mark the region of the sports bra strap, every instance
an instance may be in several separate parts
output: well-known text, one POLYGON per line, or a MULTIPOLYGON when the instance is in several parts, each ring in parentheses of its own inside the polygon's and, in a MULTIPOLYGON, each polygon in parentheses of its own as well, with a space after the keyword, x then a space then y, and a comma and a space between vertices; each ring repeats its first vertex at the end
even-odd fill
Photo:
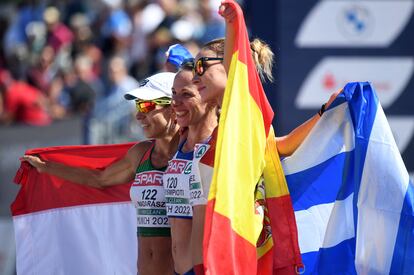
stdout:
POLYGON ((143 162, 145 162, 149 157, 150 159, 151 153, 155 145, 155 140, 150 140, 151 144, 149 148, 143 155, 139 163, 140 166, 143 162))

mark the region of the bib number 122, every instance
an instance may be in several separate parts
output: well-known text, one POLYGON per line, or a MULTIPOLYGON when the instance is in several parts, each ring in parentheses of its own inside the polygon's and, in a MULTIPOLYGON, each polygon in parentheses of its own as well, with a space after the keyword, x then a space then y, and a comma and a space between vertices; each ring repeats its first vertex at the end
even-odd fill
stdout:
POLYGON ((157 190, 155 189, 146 189, 142 191, 142 200, 156 200, 156 198, 157 190))

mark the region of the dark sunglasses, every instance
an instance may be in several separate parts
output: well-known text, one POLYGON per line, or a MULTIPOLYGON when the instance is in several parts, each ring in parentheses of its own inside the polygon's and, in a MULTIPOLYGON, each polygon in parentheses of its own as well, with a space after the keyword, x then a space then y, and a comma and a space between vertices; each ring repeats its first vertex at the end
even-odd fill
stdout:
POLYGON ((195 62, 194 67, 194 73, 198 75, 198 76, 202 76, 209 67, 215 65, 220 63, 207 64, 206 62, 209 61, 215 61, 215 60, 219 61, 223 61, 223 58, 215 57, 201 57, 195 62))
POLYGON ((148 113, 153 110, 155 109, 156 105, 170 105, 171 103, 171 99, 167 98, 160 98, 162 99, 148 100, 137 100, 136 103, 136 108, 137 112, 144 113, 148 113))

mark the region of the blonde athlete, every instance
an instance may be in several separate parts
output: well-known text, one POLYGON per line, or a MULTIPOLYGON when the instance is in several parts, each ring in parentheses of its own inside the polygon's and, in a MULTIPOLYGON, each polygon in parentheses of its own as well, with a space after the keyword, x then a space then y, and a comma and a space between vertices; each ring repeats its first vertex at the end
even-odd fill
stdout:
MULTIPOLYGON (((223 2, 219 9, 219 13, 223 16, 226 22, 226 35, 225 39, 219 39, 211 41, 202 47, 195 59, 195 63, 193 83, 197 86, 203 101, 208 102, 215 100, 220 107, 221 105, 227 80, 227 74, 229 69, 231 58, 231 53, 234 44, 235 30, 233 23, 236 15, 235 10, 229 5, 223 2)), ((194 179, 199 183, 194 185, 199 186, 198 193, 202 194, 200 198, 189 200, 193 206, 193 220, 197 220, 199 223, 193 223, 192 240, 192 248, 194 269, 197 274, 204 274, 203 257, 202 251, 203 237, 202 231, 204 227, 205 207, 211 182, 214 164, 215 134, 214 139, 210 140, 208 146, 197 144, 193 162, 194 179)), ((292 154, 305 138, 324 111, 334 99, 338 93, 335 93, 326 105, 322 108, 320 112, 286 136, 276 138, 277 140, 279 154, 284 156, 292 154)), ((262 81, 268 79, 272 81, 273 54, 268 45, 258 39, 256 39, 250 43, 253 59, 260 77, 262 81)))

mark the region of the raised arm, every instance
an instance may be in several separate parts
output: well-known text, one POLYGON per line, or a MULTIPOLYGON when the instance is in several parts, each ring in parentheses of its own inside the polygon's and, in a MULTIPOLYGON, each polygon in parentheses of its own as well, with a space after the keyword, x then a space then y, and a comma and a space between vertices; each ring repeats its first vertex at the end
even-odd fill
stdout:
POLYGON ((228 73, 229 71, 232 55, 233 50, 235 42, 235 36, 236 28, 235 30, 236 18, 237 14, 235 9, 225 1, 222 1, 220 6, 219 9, 219 14, 225 19, 226 27, 225 42, 224 55, 224 59, 223 63, 226 71, 228 73))
POLYGON ((276 137, 277 146, 279 155, 284 156, 288 156, 292 154, 300 145, 309 133, 319 119, 319 115, 317 114, 296 128, 291 132, 284 136, 276 137))
MULTIPOLYGON (((291 132, 287 135, 280 137, 276 137, 278 151, 281 156, 288 156, 294 153, 294 152, 300 145, 307 136, 321 116, 317 113, 312 117, 308 120, 296 128, 291 132)), ((341 89, 331 95, 330 99, 328 101, 325 105, 325 109, 327 109, 335 99, 342 91, 341 89)))
POLYGON ((36 156, 28 155, 24 155, 21 159, 21 161, 27 161, 41 173, 47 173, 64 179, 72 182, 97 188, 101 188, 111 186, 128 182, 134 179, 136 169, 142 156, 150 148, 151 142, 141 142, 131 147, 123 158, 112 164, 103 170, 82 168, 80 167, 75 167, 56 162, 43 160, 36 156))

